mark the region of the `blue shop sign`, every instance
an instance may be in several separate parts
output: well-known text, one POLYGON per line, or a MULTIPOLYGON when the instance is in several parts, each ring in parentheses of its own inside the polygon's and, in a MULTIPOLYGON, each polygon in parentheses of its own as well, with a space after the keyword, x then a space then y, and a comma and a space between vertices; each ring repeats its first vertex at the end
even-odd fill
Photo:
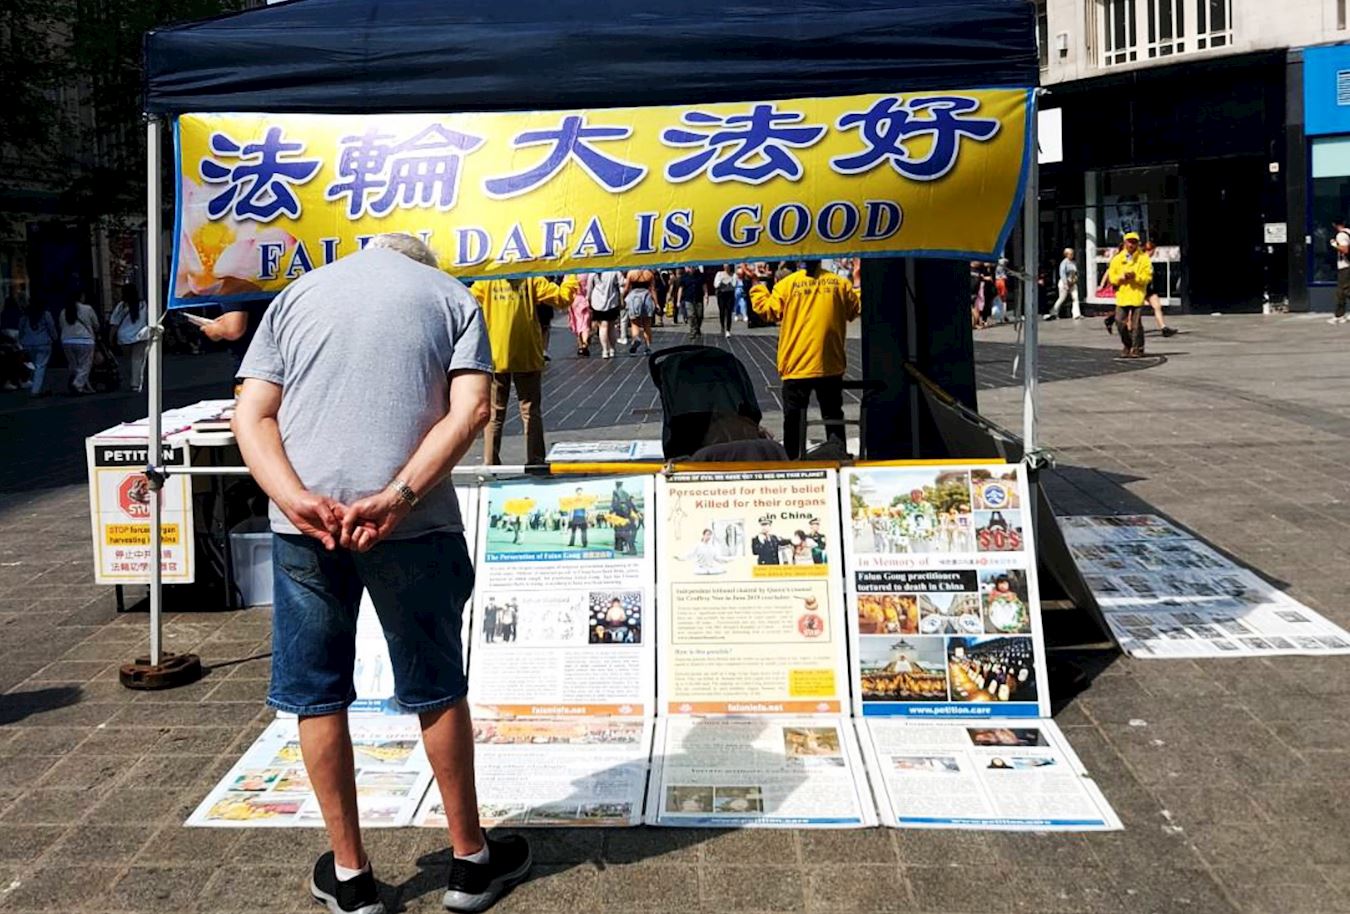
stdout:
POLYGON ((1303 51, 1304 65, 1305 134, 1309 136, 1350 133, 1350 45, 1329 46, 1308 48, 1303 51))

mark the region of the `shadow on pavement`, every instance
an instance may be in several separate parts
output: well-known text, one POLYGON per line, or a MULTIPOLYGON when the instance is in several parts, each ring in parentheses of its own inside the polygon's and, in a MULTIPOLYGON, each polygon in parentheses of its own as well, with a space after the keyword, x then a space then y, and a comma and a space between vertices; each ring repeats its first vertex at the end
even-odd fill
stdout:
POLYGON ((0 725, 11 725, 22 721, 31 716, 74 705, 81 700, 82 690, 77 686, 62 686, 0 695, 0 725))
MULTIPOLYGON (((535 864, 529 876, 515 891, 530 891, 529 884, 589 863, 599 870, 636 863, 692 848, 732 829, 639 826, 628 828, 600 827, 603 838, 598 850, 579 860, 576 855, 557 855, 551 851, 572 843, 586 846, 585 834, 595 829, 567 828, 511 829, 508 825, 492 829, 493 834, 519 833, 531 841, 535 864)), ((768 788, 785 799, 807 783, 806 769, 792 769, 789 759, 739 743, 734 747, 736 771, 765 782, 751 787, 768 788)), ((399 886, 386 886, 386 892, 393 892, 394 903, 388 908, 392 912, 404 911, 424 895, 444 892, 451 855, 448 849, 424 855, 416 861, 420 872, 399 886)), ((561 801, 546 804, 552 808, 597 803, 593 785, 630 780, 631 766, 621 765, 597 773, 586 781, 575 782, 576 793, 561 801)), ((715 746, 717 728, 698 721, 685 736, 687 743, 715 746)), ((682 764, 680 754, 665 757, 665 768, 690 770, 707 764, 709 758, 701 757, 698 765, 682 764)), ((696 885, 691 901, 668 899, 667 907, 673 910, 698 907, 696 885)), ((649 795, 660 788, 654 772, 649 771, 647 803, 662 801, 649 795)), ((707 782, 707 791, 711 800, 712 784, 707 782)), ((765 722, 761 735, 772 725, 765 722)))

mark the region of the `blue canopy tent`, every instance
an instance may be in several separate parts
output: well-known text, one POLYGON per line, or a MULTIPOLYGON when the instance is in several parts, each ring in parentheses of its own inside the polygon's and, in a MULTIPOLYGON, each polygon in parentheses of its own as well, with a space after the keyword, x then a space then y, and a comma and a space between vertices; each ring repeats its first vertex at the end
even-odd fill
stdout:
MULTIPOLYGON (((145 41, 145 107, 147 114, 147 299, 150 324, 157 327, 162 316, 161 133, 164 119, 195 111, 340 114, 554 110, 839 96, 877 92, 1035 87, 1039 75, 1033 5, 1025 0, 750 0, 686 0, 678 5, 653 0, 475 0, 292 0, 280 4, 151 31, 145 41)), ((963 267, 941 264, 936 280, 926 284, 911 261, 876 261, 867 266, 864 338, 869 374, 905 375, 892 369, 916 361, 926 325, 916 324, 915 286, 949 318, 944 334, 954 335, 964 320, 965 356, 955 356, 974 382, 963 267)), ((1035 320, 1025 321, 1026 346, 1023 444, 1034 454, 1035 320)), ((149 348, 149 439, 160 438, 161 351, 156 335, 149 348)), ((1026 195, 1024 268, 1034 276, 1037 261, 1036 168, 1032 164, 1026 195)), ((151 563, 152 666, 160 665, 160 569, 151 563)), ((892 421, 908 416, 917 440, 917 391, 892 392, 892 421)), ((151 466, 153 509, 157 519, 163 468, 151 466)), ((1035 295, 1026 295, 1028 315, 1035 317, 1035 295)), ((152 549, 158 552, 158 522, 152 524, 152 549)), ((873 424, 880 432, 897 425, 885 420, 873 424)))

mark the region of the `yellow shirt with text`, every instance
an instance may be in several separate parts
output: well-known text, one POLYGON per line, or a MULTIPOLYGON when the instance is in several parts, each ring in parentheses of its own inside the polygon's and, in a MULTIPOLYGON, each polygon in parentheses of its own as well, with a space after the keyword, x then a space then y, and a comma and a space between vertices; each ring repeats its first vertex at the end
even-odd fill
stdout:
POLYGON ((815 276, 799 269, 774 285, 772 292, 759 283, 750 288, 750 302, 756 313, 767 319, 781 322, 776 366, 782 379, 787 380, 835 376, 842 375, 846 368, 845 342, 846 324, 860 315, 860 298, 850 282, 831 271, 820 271, 815 276))
POLYGON ((1108 282, 1116 289, 1115 304, 1120 307, 1138 307, 1145 303, 1147 288, 1152 279, 1153 271, 1150 258, 1142 251, 1136 251, 1132 261, 1128 261, 1129 253, 1122 248, 1110 261, 1107 274, 1108 282), (1126 281, 1125 273, 1133 271, 1133 279, 1126 281))
POLYGON ((544 366, 544 351, 541 330, 535 311, 536 305, 545 305, 561 310, 568 307, 579 285, 577 277, 568 277, 559 285, 542 276, 511 280, 481 280, 474 283, 470 290, 481 306, 487 327, 495 372, 540 372, 544 366))

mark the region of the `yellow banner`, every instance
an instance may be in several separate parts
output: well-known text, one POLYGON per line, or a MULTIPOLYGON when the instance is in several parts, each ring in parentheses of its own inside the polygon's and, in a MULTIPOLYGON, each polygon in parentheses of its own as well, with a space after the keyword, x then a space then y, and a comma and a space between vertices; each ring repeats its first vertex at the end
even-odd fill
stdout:
POLYGON ((358 249, 376 234, 399 231, 422 236, 436 252, 444 269, 463 278, 569 273, 625 267, 893 253, 970 258, 995 256, 1005 242, 1027 169, 1029 94, 1027 90, 981 90, 565 112, 355 115, 193 114, 178 118, 178 184, 173 305, 269 296, 302 274, 358 249))

